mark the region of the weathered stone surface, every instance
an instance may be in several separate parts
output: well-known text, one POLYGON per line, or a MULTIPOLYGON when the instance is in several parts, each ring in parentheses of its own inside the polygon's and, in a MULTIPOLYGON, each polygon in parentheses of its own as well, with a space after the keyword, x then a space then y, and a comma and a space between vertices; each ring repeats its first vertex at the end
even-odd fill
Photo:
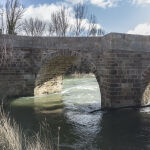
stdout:
POLYGON ((13 54, 14 58, 12 64, 8 66, 0 66, 0 93, 1 97, 6 95, 11 96, 17 96, 40 95, 40 94, 57 92, 61 90, 62 81, 62 77, 71 66, 82 62, 86 64, 84 69, 94 73, 99 84, 102 100, 102 108, 108 107, 112 108, 150 104, 150 36, 131 35, 111 33, 103 37, 82 37, 78 38, 74 37, 34 37, 12 36, 5 35, 0 37, 0 46, 4 40, 8 43, 11 42, 13 46, 14 53, 13 54))

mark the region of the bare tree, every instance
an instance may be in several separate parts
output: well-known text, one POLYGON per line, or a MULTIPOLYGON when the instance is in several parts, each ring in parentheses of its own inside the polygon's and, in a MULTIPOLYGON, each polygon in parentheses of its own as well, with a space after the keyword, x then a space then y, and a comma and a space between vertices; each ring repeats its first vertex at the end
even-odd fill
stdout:
POLYGON ((87 33, 88 36, 95 36, 97 33, 97 29, 96 20, 96 16, 92 14, 91 13, 89 20, 89 25, 87 33))
POLYGON ((54 31, 55 33, 53 26, 54 25, 50 22, 48 26, 48 28, 49 36, 53 35, 54 31))
POLYGON ((3 34, 4 32, 4 10, 1 4, 0 5, 0 34, 3 34))
POLYGON ((102 28, 98 27, 98 25, 96 21, 96 16, 93 14, 91 14, 89 20, 89 25, 87 33, 87 36, 101 36, 105 34, 105 32, 102 28))
POLYGON ((100 28, 99 30, 98 28, 97 35, 98 36, 102 36, 106 34, 105 30, 104 30, 100 28))
POLYGON ((42 36, 44 34, 46 27, 46 23, 45 22, 40 20, 37 18, 33 19, 35 18, 30 18, 29 20, 25 19, 25 21, 23 23, 23 31, 25 31, 26 35, 31 36, 42 36))
POLYGON ((21 24, 19 24, 19 20, 21 19, 24 12, 24 8, 22 6, 19 2, 19 0, 7 0, 6 4, 5 8, 6 6, 6 18, 7 30, 8 34, 16 34, 16 29, 18 29, 19 28, 21 24))
POLYGON ((23 23, 23 30, 27 36, 34 36, 34 27, 33 18, 28 19, 30 20, 25 19, 23 23))
POLYGON ((61 36, 66 36, 67 30, 69 26, 69 22, 67 10, 65 7, 63 7, 59 10, 58 15, 59 13, 58 17, 59 15, 59 22, 60 26, 61 36))
POLYGON ((49 25, 53 25, 50 27, 52 27, 56 35, 60 36, 59 22, 58 18, 58 14, 56 11, 54 14, 54 11, 51 15, 51 23, 53 23, 49 25))
POLYGON ((46 23, 45 22, 40 20, 36 18, 34 21, 35 31, 34 29, 35 35, 36 36, 42 36, 44 34, 46 27, 46 23))
POLYGON ((73 27, 74 32, 73 30, 74 33, 75 31, 75 36, 80 36, 83 32, 85 29, 85 25, 83 21, 84 18, 85 20, 87 13, 87 9, 86 5, 79 3, 75 5, 74 8, 75 21, 75 25, 73 27))
POLYGON ((69 24, 68 13, 67 9, 65 7, 61 7, 60 10, 56 11, 57 12, 52 13, 51 18, 51 25, 50 23, 51 30, 52 32, 52 28, 53 30, 56 34, 58 36, 66 36, 68 28, 69 28, 69 24))

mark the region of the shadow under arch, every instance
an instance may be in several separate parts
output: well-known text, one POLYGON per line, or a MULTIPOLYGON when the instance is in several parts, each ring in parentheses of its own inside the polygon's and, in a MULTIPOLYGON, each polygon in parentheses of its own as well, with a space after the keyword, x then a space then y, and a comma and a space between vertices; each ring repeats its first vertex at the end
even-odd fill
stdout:
POLYGON ((150 66, 148 67, 147 68, 147 69, 143 71, 142 76, 142 88, 141 93, 142 95, 141 100, 141 104, 142 106, 146 106, 150 105, 150 66))
POLYGON ((63 77, 68 69, 74 64, 76 64, 80 63, 81 60, 84 60, 86 63, 86 65, 89 69, 91 71, 89 72, 94 74, 99 86, 99 90, 100 88, 100 77, 99 77, 97 69, 95 65, 91 60, 90 56, 88 54, 87 57, 84 53, 84 57, 81 52, 76 51, 66 50, 60 50, 62 51, 57 51, 53 53, 52 52, 49 56, 45 56, 43 57, 41 67, 40 67, 36 77, 35 82, 34 95, 37 96, 45 94, 48 94, 57 93, 62 91, 63 77))

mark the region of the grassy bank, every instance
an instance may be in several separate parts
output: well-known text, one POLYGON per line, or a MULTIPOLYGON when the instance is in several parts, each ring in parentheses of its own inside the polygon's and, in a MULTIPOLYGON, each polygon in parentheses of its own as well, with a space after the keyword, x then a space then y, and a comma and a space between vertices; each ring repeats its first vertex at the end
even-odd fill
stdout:
POLYGON ((3 109, 0 109, 0 150, 54 150, 54 149, 51 142, 48 140, 51 138, 47 137, 50 135, 46 134, 50 132, 46 132, 46 125, 44 122, 41 126, 41 129, 39 133, 35 134, 30 138, 27 138, 23 132, 21 128, 15 121, 16 120, 11 119, 8 114, 4 113, 3 109), (42 136, 42 141, 41 139, 42 136))

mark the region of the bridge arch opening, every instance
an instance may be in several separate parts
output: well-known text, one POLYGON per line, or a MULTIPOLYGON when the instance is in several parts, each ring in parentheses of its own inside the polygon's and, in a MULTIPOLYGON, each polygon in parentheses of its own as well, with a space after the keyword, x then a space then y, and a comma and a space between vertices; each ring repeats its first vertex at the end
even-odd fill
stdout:
POLYGON ((142 77, 142 96, 141 105, 146 106, 146 105, 150 105, 150 67, 149 67, 143 72, 142 77))
MULTIPOLYGON (((79 73, 89 74, 89 73, 93 74, 96 79, 98 87, 99 87, 99 94, 100 92, 100 84, 98 79, 97 72, 95 65, 86 58, 81 56, 77 53, 72 53, 68 52, 70 53, 57 53, 54 55, 53 53, 53 57, 48 57, 43 63, 36 77, 35 83, 34 94, 36 96, 44 95, 62 92, 63 88, 63 80, 65 75, 71 74, 75 72, 76 71, 79 73), (85 65, 81 67, 82 64, 84 64, 85 65)), ((101 98, 99 95, 99 100, 101 103, 101 98)), ((86 82, 87 82, 88 85, 88 79, 86 82)))

